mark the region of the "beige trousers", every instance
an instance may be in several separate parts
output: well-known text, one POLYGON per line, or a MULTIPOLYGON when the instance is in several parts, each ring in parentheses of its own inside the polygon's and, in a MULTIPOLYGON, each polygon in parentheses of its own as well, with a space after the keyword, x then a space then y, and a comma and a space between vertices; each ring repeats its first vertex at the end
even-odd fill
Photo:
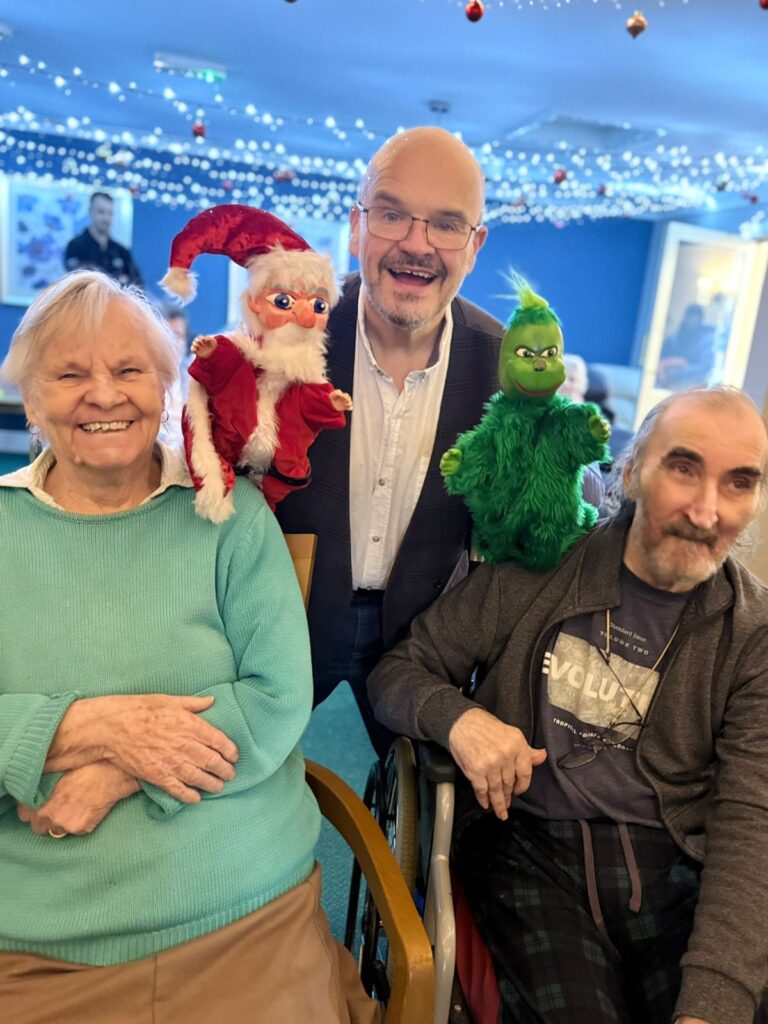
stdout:
POLYGON ((363 991, 352 956, 332 939, 325 914, 320 905, 320 870, 317 866, 308 880, 263 908, 219 930, 146 959, 113 966, 95 967, 16 953, 0 953, 0 1023, 5 1024, 306 1024, 377 1024, 380 1010, 363 991))

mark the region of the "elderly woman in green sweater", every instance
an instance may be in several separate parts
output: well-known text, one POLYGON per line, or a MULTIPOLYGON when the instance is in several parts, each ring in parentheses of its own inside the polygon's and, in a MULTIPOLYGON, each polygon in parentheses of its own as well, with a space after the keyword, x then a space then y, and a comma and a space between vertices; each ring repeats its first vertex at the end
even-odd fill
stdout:
POLYGON ((2 369, 5 377, 20 388, 30 423, 50 444, 31 466, 0 479, 0 1017, 16 1024, 148 1024, 152 1022, 341 1022, 374 1020, 376 1010, 349 978, 349 965, 332 942, 319 903, 319 878, 313 855, 320 814, 306 783, 299 743, 312 705, 309 648, 303 608, 287 548, 261 494, 249 484, 236 486, 237 515, 221 526, 195 516, 190 478, 180 459, 156 441, 166 394, 176 371, 172 339, 140 294, 92 271, 65 276, 40 294, 22 320, 2 369))

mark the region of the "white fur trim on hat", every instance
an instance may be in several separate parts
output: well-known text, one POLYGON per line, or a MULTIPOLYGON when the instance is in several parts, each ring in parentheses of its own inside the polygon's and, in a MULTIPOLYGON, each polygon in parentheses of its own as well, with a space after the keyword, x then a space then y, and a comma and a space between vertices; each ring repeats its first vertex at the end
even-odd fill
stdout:
POLYGON ((197 290, 196 275, 188 270, 180 267, 171 267, 159 283, 168 294, 180 297, 185 305, 191 302, 196 296, 197 290))
POLYGON ((339 295, 335 273, 330 256, 310 250, 301 251, 289 250, 277 246, 268 252, 257 255, 248 263, 249 280, 248 291, 254 297, 268 288, 276 287, 308 293, 323 288, 328 293, 329 305, 332 309, 336 303, 339 295))

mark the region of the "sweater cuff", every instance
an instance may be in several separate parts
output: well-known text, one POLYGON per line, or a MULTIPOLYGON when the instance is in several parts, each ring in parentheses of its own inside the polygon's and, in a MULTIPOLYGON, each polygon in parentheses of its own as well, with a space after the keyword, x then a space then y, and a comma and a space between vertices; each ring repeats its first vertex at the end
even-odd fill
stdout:
POLYGON ((755 1000, 748 990, 731 978, 719 972, 705 968, 692 966, 683 968, 683 979, 675 1009, 674 1020, 683 1015, 702 1019, 712 1024, 743 1024, 747 1021, 752 1021, 756 1008, 755 1000))
POLYGON ((476 702, 466 697, 456 687, 448 686, 439 690, 425 701, 419 709, 417 724, 420 731, 426 736, 448 749, 448 736, 454 724, 466 711, 479 707, 476 702))
MULTIPOLYGON (((75 692, 48 697, 41 695, 18 695, 26 704, 24 716, 18 716, 18 709, 11 707, 11 713, 17 716, 14 724, 13 737, 10 742, 11 752, 5 769, 3 782, 5 790, 19 803, 34 808, 42 805, 48 797, 40 788, 41 779, 47 755, 55 734, 67 710, 81 695, 75 692)), ((12 699, 12 695, 8 695, 4 700, 12 699)))
POLYGON ((143 780, 139 780, 144 798, 145 807, 149 816, 155 819, 168 820, 180 811, 184 804, 164 790, 143 780))

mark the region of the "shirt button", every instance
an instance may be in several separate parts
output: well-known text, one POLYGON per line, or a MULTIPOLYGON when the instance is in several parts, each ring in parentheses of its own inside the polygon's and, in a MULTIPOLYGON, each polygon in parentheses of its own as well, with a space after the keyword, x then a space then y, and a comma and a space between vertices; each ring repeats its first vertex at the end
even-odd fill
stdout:
POLYGON ((373 536, 372 539, 373 542, 376 543, 380 541, 380 537, 378 536, 373 536))
POLYGON ((383 478, 379 478, 378 483, 380 486, 384 486, 386 484, 386 480, 383 478))

